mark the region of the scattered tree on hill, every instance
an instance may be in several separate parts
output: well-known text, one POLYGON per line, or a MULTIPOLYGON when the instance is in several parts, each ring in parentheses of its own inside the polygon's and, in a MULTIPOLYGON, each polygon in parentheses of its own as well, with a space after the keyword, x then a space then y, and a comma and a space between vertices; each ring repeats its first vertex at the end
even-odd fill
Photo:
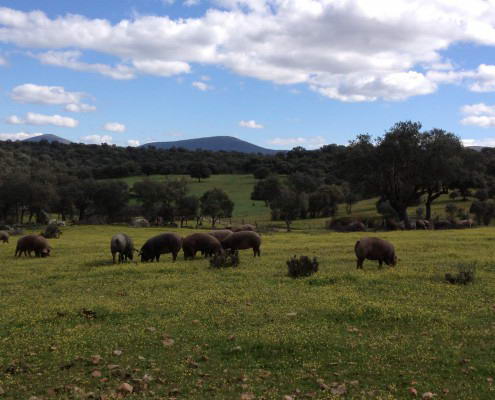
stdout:
POLYGON ((280 189, 279 195, 270 201, 270 205, 272 217, 273 220, 281 220, 285 221, 288 233, 291 229, 291 225, 294 220, 305 214, 308 206, 305 196, 296 192, 285 186, 280 189))
POLYGON ((185 196, 181 198, 178 202, 177 209, 177 215, 180 219, 180 226, 183 227, 185 222, 187 225, 187 221, 191 219, 198 219, 199 215, 199 204, 200 204, 199 200, 196 196, 192 195, 190 196, 185 196))
POLYGON ((341 188, 335 185, 321 185, 316 191, 309 195, 308 204, 308 210, 311 218, 334 216, 338 208, 338 203, 343 200, 343 194, 341 188))
POLYGON ((343 200, 346 205, 346 211, 349 216, 352 212, 352 206, 360 200, 361 198, 358 188, 358 185, 351 186, 348 182, 344 182, 341 186, 341 188, 343 200))
POLYGON ((212 226, 213 228, 217 221, 221 218, 230 218, 232 215, 234 204, 230 199, 226 193, 221 189, 216 188, 207 191, 201 196, 200 201, 201 215, 211 218, 212 226))
POLYGON ((474 200, 470 208, 470 212, 476 216, 477 223, 480 225, 483 223, 488 226, 495 215, 495 203, 492 201, 486 201, 474 200))
POLYGON ((189 173, 192 178, 194 178, 198 179, 198 182, 201 182, 201 179, 205 179, 211 176, 211 170, 207 164, 203 162, 199 162, 197 163, 193 163, 189 168, 189 173))
POLYGON ((93 198, 95 210, 95 214, 102 217, 106 217, 112 222, 122 211, 127 205, 129 197, 129 189, 127 184, 121 181, 103 181, 97 183, 93 198))
POLYGON ((264 167, 259 167, 254 171, 253 175, 255 179, 259 179, 258 180, 267 178, 270 174, 270 170, 268 168, 264 167))
POLYGON ((425 197, 426 220, 431 219, 431 204, 443 194, 447 194, 449 189, 453 187, 455 182, 461 171, 462 165, 461 154, 463 150, 462 144, 459 138, 453 134, 439 129, 434 129, 420 134, 420 157, 415 161, 419 164, 421 173, 421 186, 425 193, 425 197))
POLYGON ((259 181, 255 185, 252 193, 251 194, 251 200, 255 200, 264 201, 267 207, 271 201, 279 195, 282 185, 279 178, 275 176, 271 176, 259 181))

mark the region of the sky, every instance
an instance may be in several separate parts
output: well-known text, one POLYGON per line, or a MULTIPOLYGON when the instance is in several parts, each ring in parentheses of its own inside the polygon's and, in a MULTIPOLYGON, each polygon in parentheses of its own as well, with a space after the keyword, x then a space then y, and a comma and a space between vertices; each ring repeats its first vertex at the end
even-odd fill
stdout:
POLYGON ((233 136, 267 148, 284 149, 300 146, 310 149, 333 143, 346 144, 359 134, 382 135, 398 121, 420 121, 425 129, 440 128, 456 134, 468 145, 495 146, 495 0, 489 0, 182 0, 0 0, 0 140, 16 140, 47 133, 58 135, 75 142, 115 144, 121 146, 134 146, 156 141, 169 141, 221 135, 233 136))

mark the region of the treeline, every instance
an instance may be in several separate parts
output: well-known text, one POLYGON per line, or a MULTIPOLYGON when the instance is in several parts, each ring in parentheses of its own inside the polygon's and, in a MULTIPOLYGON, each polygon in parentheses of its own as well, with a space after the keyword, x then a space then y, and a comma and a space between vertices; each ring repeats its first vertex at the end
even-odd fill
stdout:
POLYGON ((265 201, 271 209, 273 218, 289 221, 299 218, 332 216, 338 203, 345 202, 350 213, 353 203, 361 198, 379 197, 376 211, 392 215, 398 220, 409 223, 407 208, 424 204, 426 220, 431 218, 431 206, 441 195, 454 191, 464 198, 471 195, 470 190, 477 190, 487 194, 480 198, 473 210, 486 210, 485 215, 491 214, 495 183, 495 149, 486 148, 479 152, 464 147, 457 135, 438 129, 423 131, 420 123, 406 121, 395 124, 381 137, 374 139, 368 134, 358 135, 348 146, 330 145, 311 151, 298 147, 290 151, 272 155, 250 154, 231 152, 189 151, 182 149, 163 149, 52 143, 0 142, 0 219, 40 219, 44 209, 67 218, 86 219, 90 209, 92 215, 114 220, 120 215, 135 213, 128 197, 142 195, 135 200, 145 205, 142 211, 154 210, 169 219, 171 214, 178 218, 189 213, 176 211, 186 209, 185 201, 194 202, 186 195, 172 201, 173 207, 167 199, 174 190, 183 193, 183 189, 170 187, 158 189, 147 183, 141 191, 137 186, 131 191, 124 183, 105 180, 138 175, 163 174, 186 174, 201 180, 212 174, 254 174, 258 181, 251 198, 265 201), (153 207, 148 206, 152 200, 145 198, 144 194, 157 190, 153 207), (167 211, 167 207, 175 209, 173 213, 167 211), (280 174, 287 178, 279 179, 280 174))
POLYGON ((207 191, 199 198, 193 195, 188 195, 188 187, 185 179, 169 179, 159 182, 148 180, 138 181, 131 188, 124 182, 116 180, 79 179, 65 174, 54 175, 45 171, 33 171, 28 175, 21 172, 11 174, 0 182, 0 221, 10 224, 35 223, 46 224, 54 214, 60 219, 88 223, 131 222, 133 217, 142 216, 159 226, 180 221, 181 226, 189 220, 195 220, 198 225, 204 217, 209 218, 213 226, 221 218, 231 218, 234 204, 222 189, 214 189, 207 191))
POLYGON ((252 194, 252 199, 265 201, 270 207, 273 219, 285 220, 289 228, 292 219, 334 215, 338 202, 345 202, 349 213, 354 202, 361 198, 379 197, 376 208, 384 217, 399 220, 409 227, 409 216, 407 211, 409 207, 424 205, 425 214, 423 218, 430 220, 432 204, 443 194, 453 193, 465 199, 476 189, 476 201, 469 211, 476 215, 478 220, 490 220, 494 209, 493 200, 495 193, 495 149, 487 148, 479 152, 465 147, 457 136, 440 129, 423 131, 420 123, 408 121, 397 123, 381 137, 374 140, 370 135, 360 135, 347 146, 324 146, 320 150, 312 152, 297 148, 286 154, 286 160, 293 171, 285 181, 271 174, 270 170, 263 167, 254 172, 256 177, 262 178, 256 185, 252 194))

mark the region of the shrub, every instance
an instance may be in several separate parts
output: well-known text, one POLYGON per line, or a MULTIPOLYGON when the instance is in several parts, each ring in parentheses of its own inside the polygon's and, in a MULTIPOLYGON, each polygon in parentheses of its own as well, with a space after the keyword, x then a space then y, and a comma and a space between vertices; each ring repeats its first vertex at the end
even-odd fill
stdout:
POLYGON ((474 282, 475 276, 476 267, 477 263, 475 261, 470 263, 460 263, 456 265, 457 273, 445 273, 445 280, 452 284, 466 284, 474 282))
POLYGON ((221 255, 214 255, 210 260, 210 268, 218 268, 237 267, 240 263, 239 250, 233 251, 228 251, 221 255))
POLYGON ((300 256, 299 259, 295 256, 287 261, 288 271, 288 275, 293 278, 310 276, 318 271, 319 264, 315 256, 312 261, 308 256, 300 256))

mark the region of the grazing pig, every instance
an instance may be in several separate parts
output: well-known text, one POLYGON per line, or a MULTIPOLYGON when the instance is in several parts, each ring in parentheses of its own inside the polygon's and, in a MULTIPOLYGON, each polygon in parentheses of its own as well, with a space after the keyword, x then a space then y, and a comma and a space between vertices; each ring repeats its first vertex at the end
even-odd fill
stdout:
POLYGON ((231 230, 227 229, 222 229, 224 230, 215 230, 208 233, 210 235, 218 239, 220 242, 233 233, 231 230))
POLYGON ((21 257, 21 253, 22 254, 31 256, 31 252, 34 250, 36 257, 46 257, 50 255, 51 248, 48 243, 48 242, 44 237, 37 235, 28 235, 19 239, 16 247, 15 256, 21 257))
POLYGON ((223 254, 223 249, 221 244, 219 240, 211 235, 206 233, 195 233, 190 235, 183 239, 183 243, 184 259, 193 259, 195 256, 197 251, 199 251, 207 257, 213 255, 223 254))
POLYGON ((238 250, 242 250, 252 248, 255 258, 257 254, 260 257, 260 252, 261 238, 256 232, 246 231, 241 231, 239 232, 235 232, 222 241, 222 246, 225 250, 229 249, 233 251, 238 250))
POLYGON ((133 241, 127 234, 123 233, 119 233, 112 237, 110 247, 114 265, 116 262, 116 255, 118 252, 118 262, 122 263, 128 259, 133 261, 134 246, 133 241))
POLYGON ((173 261, 175 261, 180 250, 182 246, 182 238, 178 235, 174 233, 164 233, 148 239, 141 249, 139 253, 142 262, 154 261, 155 259, 158 263, 161 254, 172 253, 173 261))
MULTIPOLYGON (((466 219, 464 220, 460 220, 458 223, 459 226, 463 228, 471 228, 473 225, 473 220, 471 219, 466 219)), ((1 238, 1 234, 0 232, 0 236, 1 238)))
POLYGON ((382 267, 382 263, 385 262, 385 264, 395 266, 397 262, 394 246, 388 241, 375 237, 366 237, 356 242, 355 247, 355 253, 357 257, 357 269, 363 269, 363 262, 366 259, 379 261, 379 266, 382 267))
POLYGON ((232 228, 232 231, 235 232, 247 231, 251 231, 255 232, 257 227, 251 224, 245 224, 243 225, 232 228))
POLYGON ((416 223, 417 229, 422 229, 426 230, 429 229, 430 225, 429 221, 427 220, 419 219, 415 221, 417 222, 416 223))
POLYGON ((9 236, 8 232, 4 231, 0 231, 0 241, 4 243, 9 243, 9 236))

